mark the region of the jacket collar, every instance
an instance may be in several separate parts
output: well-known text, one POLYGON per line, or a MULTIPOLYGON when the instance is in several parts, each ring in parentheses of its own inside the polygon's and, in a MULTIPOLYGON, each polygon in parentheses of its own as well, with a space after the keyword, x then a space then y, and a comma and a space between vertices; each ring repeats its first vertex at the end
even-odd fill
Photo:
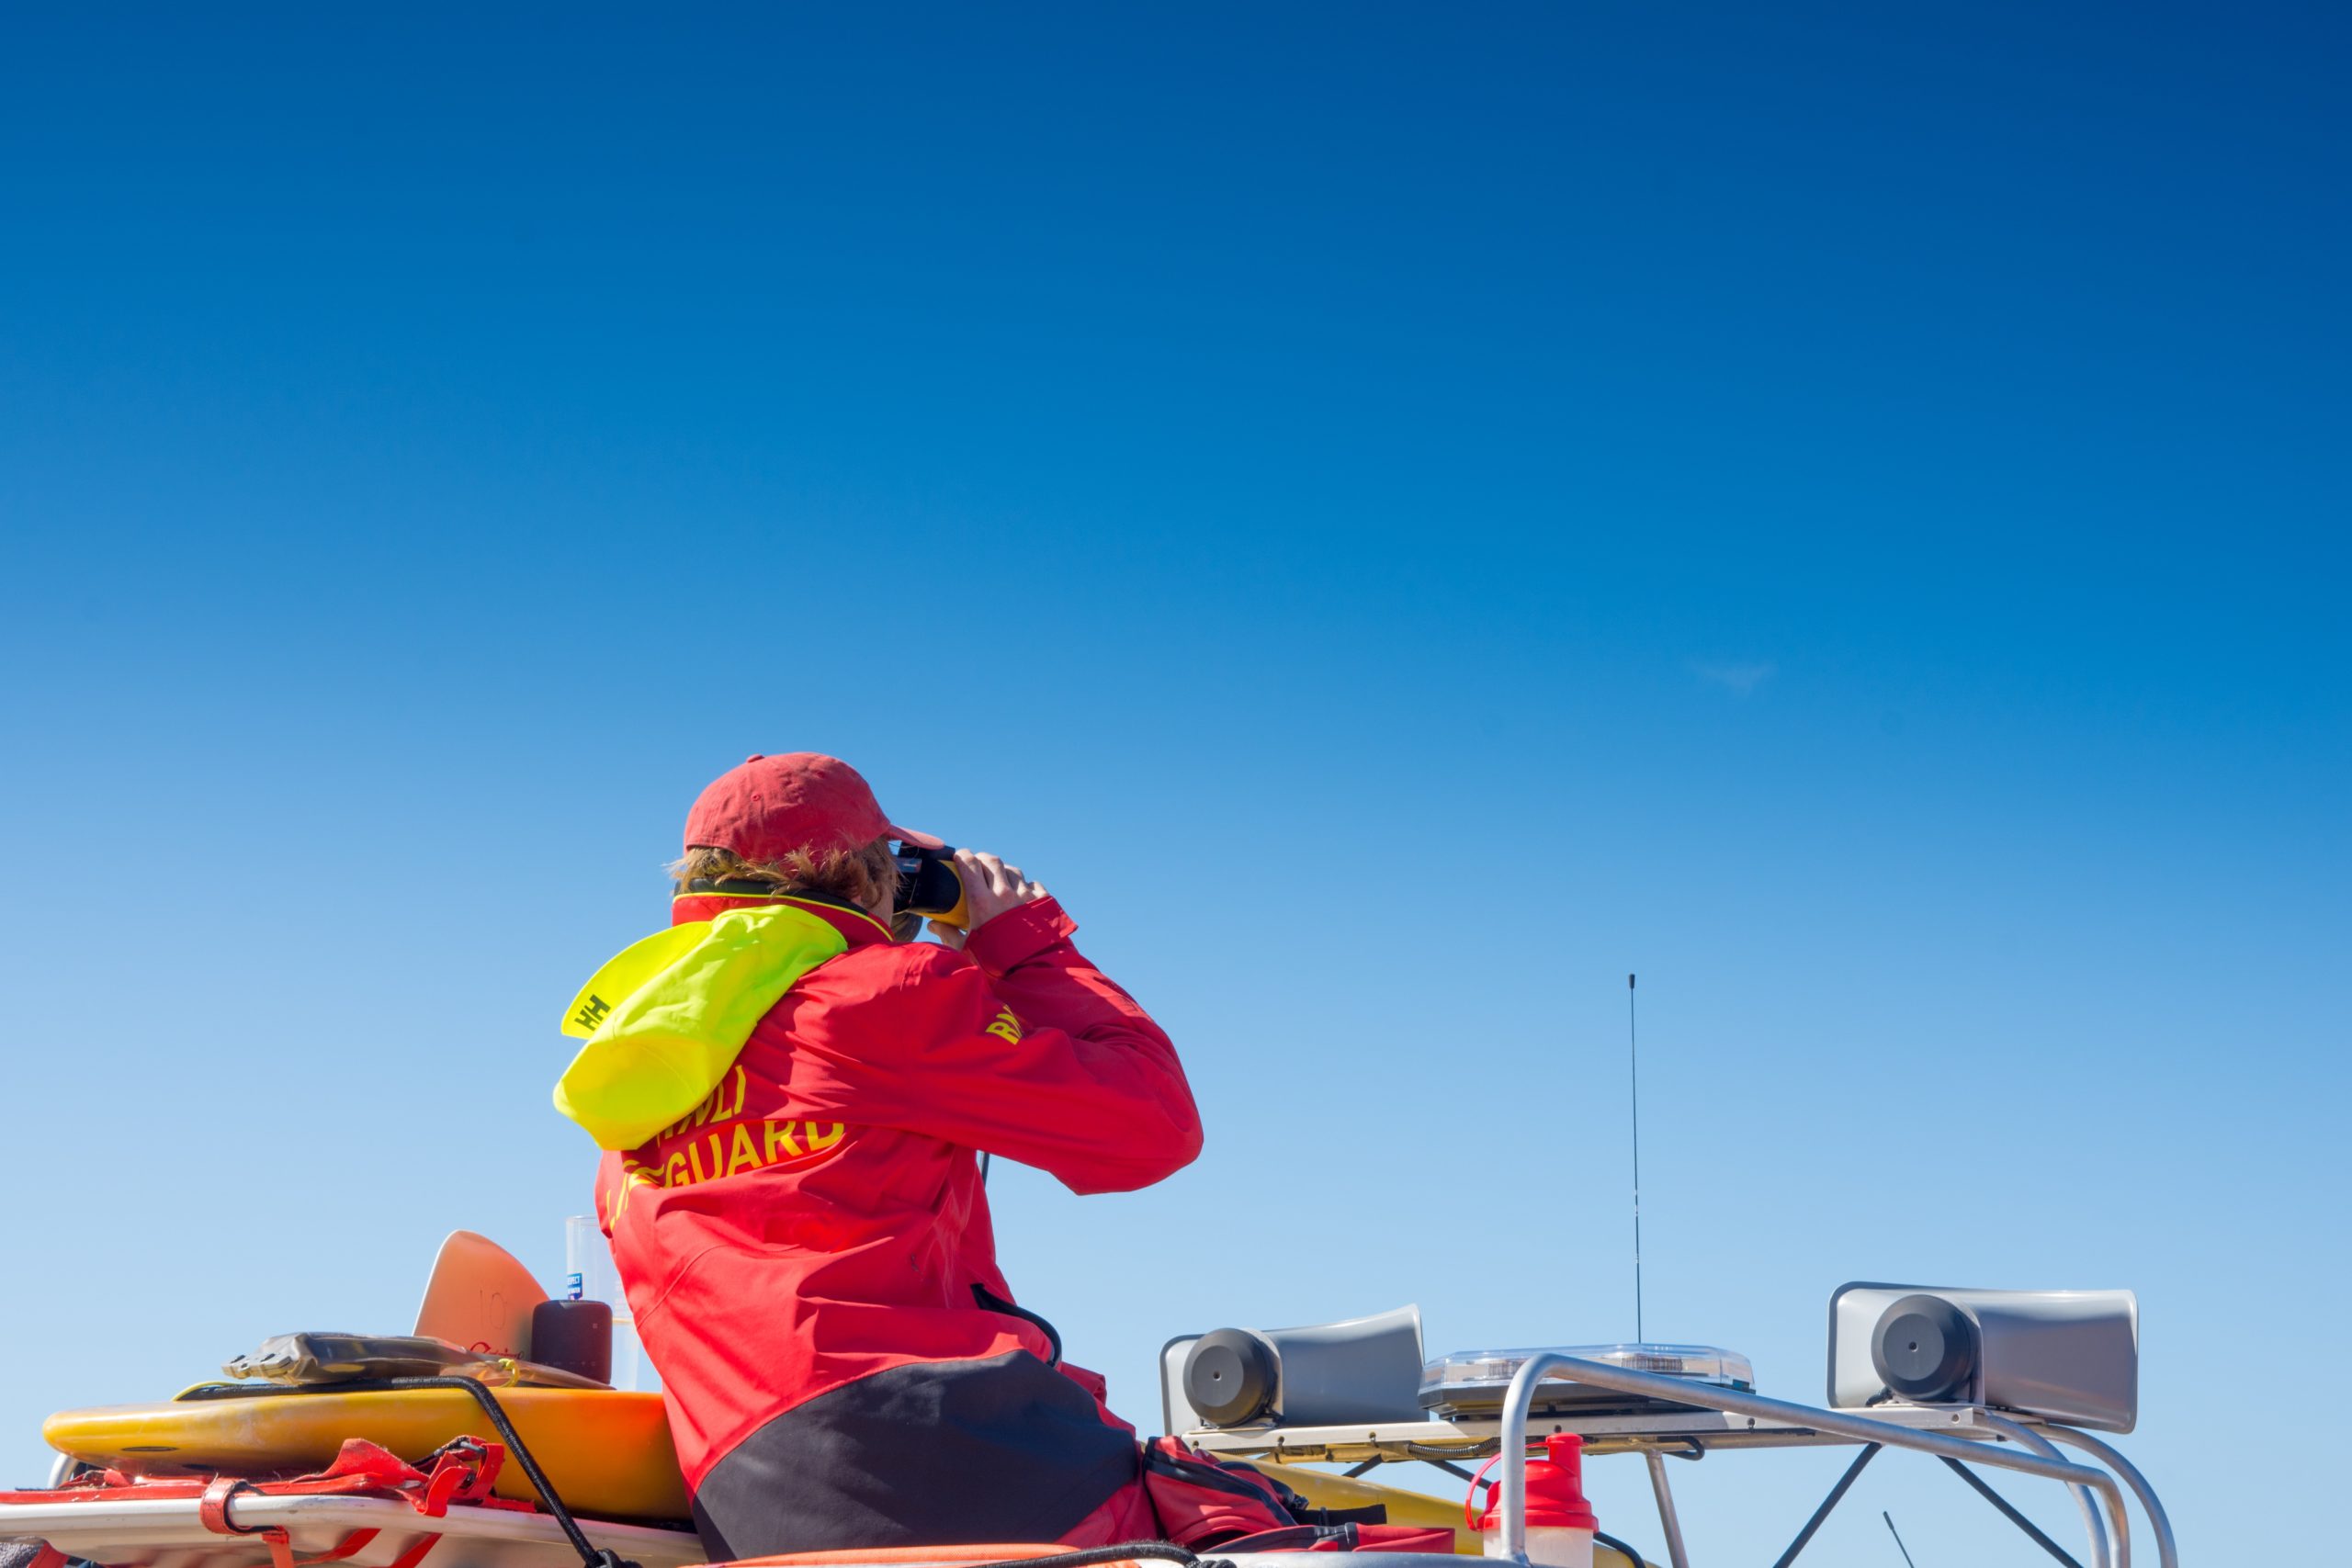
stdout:
POLYGON ((824 919, 839 931, 850 947, 894 940, 890 929, 863 910, 840 900, 815 894, 768 896, 712 892, 683 893, 673 899, 672 926, 714 919, 729 910, 779 904, 791 905, 824 919))

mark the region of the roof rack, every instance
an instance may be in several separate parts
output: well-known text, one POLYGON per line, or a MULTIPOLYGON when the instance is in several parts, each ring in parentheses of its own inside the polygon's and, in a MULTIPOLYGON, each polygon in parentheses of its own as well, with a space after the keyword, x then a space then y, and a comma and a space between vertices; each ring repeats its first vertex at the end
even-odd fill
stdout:
POLYGON ((1269 1425, 1190 1431, 1185 1440, 1209 1452, 1294 1461, 1354 1461, 1361 1468, 1398 1461, 1455 1461, 1501 1452, 1498 1518, 1506 1553, 1526 1562, 1525 1461, 1537 1386, 1550 1378, 1669 1403, 1678 1408, 1635 1414, 1549 1415, 1532 1422, 1539 1433, 1576 1433, 1591 1454, 1639 1451, 1645 1460, 1673 1568, 1690 1568, 1665 1459, 1696 1459, 1715 1449, 1859 1445, 1863 1449, 1774 1566, 1788 1568, 1871 1457, 1883 1447, 1925 1452, 1951 1465, 2048 1551, 2066 1562, 2074 1560, 1977 1479, 1968 1466, 1979 1464, 2061 1482, 2072 1491, 2084 1516, 2091 1568, 2130 1568, 2130 1525, 2122 1495, 2128 1488, 2146 1517, 2161 1568, 2177 1568, 2177 1546, 2165 1511, 2143 1475, 2108 1443, 2066 1424, 2014 1416, 1974 1404, 1883 1405, 1862 1411, 1822 1408, 1545 1351, 1528 1359, 1510 1382, 1499 1419, 1464 1418, 1338 1427, 1284 1427, 1269 1425), (2072 1462, 2059 1452, 2058 1444, 2078 1450, 2095 1463, 2072 1462))

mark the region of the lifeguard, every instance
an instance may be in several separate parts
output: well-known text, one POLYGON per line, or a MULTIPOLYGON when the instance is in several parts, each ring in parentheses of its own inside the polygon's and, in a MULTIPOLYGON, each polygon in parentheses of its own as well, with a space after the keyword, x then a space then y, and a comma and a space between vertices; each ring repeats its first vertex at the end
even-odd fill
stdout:
POLYGON ((753 757, 707 788, 688 816, 670 927, 609 963, 575 998, 572 1031, 585 1039, 555 1099, 604 1148, 596 1201, 639 1333, 662 1380, 671 1426, 704 1543, 713 1561, 828 1549, 1041 1540, 1102 1545, 1159 1533, 1141 1485, 1136 1434, 1107 1409, 1101 1378, 1061 1362, 1058 1335, 1016 1304, 998 1267, 978 1156, 991 1153, 1047 1171, 1081 1194, 1133 1190, 1163 1179, 1195 1157, 1203 1137, 1190 1089, 1168 1036, 1070 942, 1074 924, 1044 888, 992 855, 956 852, 970 918, 959 947, 904 940, 914 922, 896 914, 893 840, 936 850, 940 840, 892 826, 856 771, 831 756, 753 757))

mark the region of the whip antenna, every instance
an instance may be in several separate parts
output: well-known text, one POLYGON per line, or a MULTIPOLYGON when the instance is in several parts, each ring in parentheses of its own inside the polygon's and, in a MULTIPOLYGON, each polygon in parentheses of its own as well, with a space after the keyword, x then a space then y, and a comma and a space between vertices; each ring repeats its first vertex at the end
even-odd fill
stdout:
POLYGON ((1634 995, 1636 975, 1628 974, 1629 1077, 1631 1082, 1634 1257, 1636 1305, 1636 1342, 1644 1341, 1643 1320, 1638 1123, 1638 1055, 1634 995))
POLYGON ((1891 1517, 1891 1512, 1883 1510, 1883 1517, 1901 1552, 1906 1564, 1906 1568, 1917 1568, 1891 1517))

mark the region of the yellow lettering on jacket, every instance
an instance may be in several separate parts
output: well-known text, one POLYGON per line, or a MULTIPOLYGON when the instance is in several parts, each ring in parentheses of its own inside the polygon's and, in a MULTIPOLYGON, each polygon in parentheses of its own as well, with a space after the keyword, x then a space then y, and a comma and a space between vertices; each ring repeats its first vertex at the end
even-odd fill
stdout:
POLYGON ((1001 1010, 996 1019, 986 1027, 984 1032, 1000 1037, 1012 1043, 1016 1043, 1021 1040, 1023 1032, 1021 1024, 1009 1008, 1001 1010))
MULTIPOLYGON (((694 1127, 690 1117, 684 1130, 690 1134, 679 1146, 666 1147, 667 1136, 623 1158, 622 1179, 614 1204, 616 1214, 626 1204, 630 1186, 672 1190, 775 1167, 817 1164, 849 1140, 855 1130, 842 1122, 823 1123, 790 1119, 737 1120, 707 1131, 694 1127)), ((728 1089, 731 1103, 740 1104, 740 1094, 728 1089)))
POLYGON ((625 1156, 622 1162, 622 1179, 612 1200, 609 1214, 605 1213, 604 1197, 600 1193, 598 1201, 600 1225, 608 1232, 626 1211, 633 1190, 639 1186, 658 1187, 662 1184, 660 1175, 653 1169, 625 1156))

